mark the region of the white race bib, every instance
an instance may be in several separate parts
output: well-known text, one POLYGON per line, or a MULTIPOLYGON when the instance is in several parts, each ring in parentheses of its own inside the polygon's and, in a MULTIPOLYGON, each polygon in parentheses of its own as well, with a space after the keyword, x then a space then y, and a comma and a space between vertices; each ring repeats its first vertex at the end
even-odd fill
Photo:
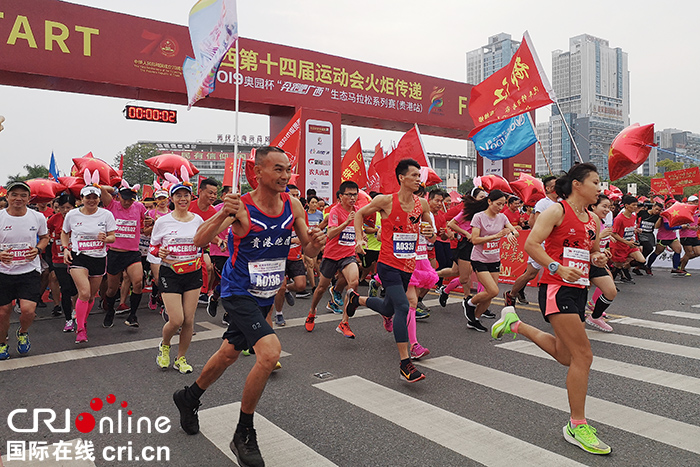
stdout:
POLYGON ((418 235, 417 233, 403 233, 393 232, 393 248, 394 256, 399 259, 408 259, 415 258, 416 254, 416 246, 418 235))
POLYGON ((248 291, 251 295, 261 298, 268 298, 274 296, 279 289, 285 276, 286 259, 277 259, 275 260, 265 260, 250 262, 248 265, 250 284, 248 291))
POLYGON ((355 233, 354 226, 348 225, 342 232, 341 230, 338 241, 338 244, 342 246, 355 246, 355 233))
POLYGON ((575 282, 565 281, 567 283, 586 286, 590 285, 589 277, 590 265, 590 251, 584 249, 564 247, 563 258, 564 266, 578 269, 583 271, 583 275, 575 282))

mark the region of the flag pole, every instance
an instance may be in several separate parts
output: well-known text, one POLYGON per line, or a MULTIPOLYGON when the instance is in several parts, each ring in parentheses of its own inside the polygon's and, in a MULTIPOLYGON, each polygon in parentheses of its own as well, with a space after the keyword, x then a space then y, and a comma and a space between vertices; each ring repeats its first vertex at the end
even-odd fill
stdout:
POLYGON ((559 111, 560 114, 563 122, 574 148, 580 162, 582 163, 584 162, 577 146, 574 139, 570 129, 564 117, 564 114, 561 108, 556 100, 555 99, 554 103, 559 111))
POLYGON ((548 161, 542 145, 537 134, 537 133, 536 129, 529 112, 527 113, 526 113, 529 122, 532 128, 538 144, 541 150, 544 159, 549 171, 550 175, 554 175, 551 167, 548 161))
POLYGON ((235 69, 235 73, 234 77, 235 81, 235 105, 234 128, 234 164, 233 168, 234 172, 232 191, 233 194, 238 193, 238 187, 240 183, 240 171, 238 161, 238 139, 239 107, 239 46, 238 48, 239 40, 237 39, 235 43, 236 56, 235 69))

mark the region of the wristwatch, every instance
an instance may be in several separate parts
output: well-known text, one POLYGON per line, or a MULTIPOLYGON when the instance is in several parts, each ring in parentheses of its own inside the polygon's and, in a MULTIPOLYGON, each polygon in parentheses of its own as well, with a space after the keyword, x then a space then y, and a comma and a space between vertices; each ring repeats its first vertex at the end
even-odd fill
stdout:
POLYGON ((550 273, 551 274, 555 274, 560 266, 560 263, 554 261, 550 263, 549 262, 548 269, 550 273))

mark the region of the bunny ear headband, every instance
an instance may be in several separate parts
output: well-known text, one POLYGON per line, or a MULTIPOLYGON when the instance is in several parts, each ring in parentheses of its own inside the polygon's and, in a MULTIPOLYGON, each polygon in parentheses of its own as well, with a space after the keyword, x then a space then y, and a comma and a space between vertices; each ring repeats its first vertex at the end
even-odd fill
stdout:
POLYGON ((183 165, 181 168, 181 175, 182 181, 174 175, 170 173, 165 173, 164 176, 166 180, 172 184, 169 189, 170 197, 177 190, 182 188, 187 189, 191 194, 193 190, 192 185, 190 181, 189 174, 186 167, 183 165))
POLYGON ((131 191, 136 194, 140 188, 140 184, 136 184, 132 186, 130 186, 127 181, 123 179, 122 178, 120 191, 124 189, 131 191))
POLYGON ((80 196, 86 196, 92 194, 99 196, 101 195, 101 191, 99 183, 99 173, 96 169, 91 175, 89 169, 86 169, 83 175, 85 186, 81 189, 80 196))

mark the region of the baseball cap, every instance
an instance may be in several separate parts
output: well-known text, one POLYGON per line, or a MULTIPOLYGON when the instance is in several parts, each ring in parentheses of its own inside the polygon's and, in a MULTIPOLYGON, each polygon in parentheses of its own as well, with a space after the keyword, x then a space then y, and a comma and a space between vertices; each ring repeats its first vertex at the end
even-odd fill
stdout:
POLYGON ((6 190, 8 193, 13 189, 19 187, 20 187, 27 191, 31 193, 31 190, 28 184, 23 181, 14 181, 12 182, 11 182, 7 185, 6 190))
POLYGON ((87 196, 90 194, 94 194, 98 196, 98 198, 101 194, 101 189, 95 186, 91 185, 87 185, 81 189, 80 193, 81 197, 83 196, 87 196))
POLYGON ((154 198, 157 199, 161 197, 168 197, 168 192, 165 190, 157 190, 154 194, 154 198))
POLYGON ((181 189, 185 189, 192 193, 193 191, 192 184, 179 183, 172 185, 169 190, 169 193, 171 197, 177 190, 181 189))
POLYGON ((124 187, 119 190, 119 194, 123 199, 128 200, 132 200, 136 198, 136 193, 129 188, 124 187))
MULTIPOLYGON (((688 202, 698 201, 698 196, 694 195, 690 195, 692 196, 688 197, 688 202)), ((9 189, 8 190, 9 192, 9 189)))

